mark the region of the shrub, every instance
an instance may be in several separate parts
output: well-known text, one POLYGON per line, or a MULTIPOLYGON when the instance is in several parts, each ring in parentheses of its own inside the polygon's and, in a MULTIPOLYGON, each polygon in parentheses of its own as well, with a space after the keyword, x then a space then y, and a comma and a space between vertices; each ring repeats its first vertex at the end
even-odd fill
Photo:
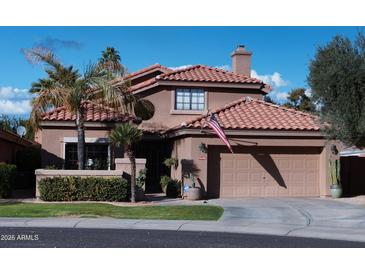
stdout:
POLYGON ((39 183, 40 198, 45 201, 127 201, 130 196, 130 184, 124 179, 120 177, 107 178, 97 177, 81 177, 70 176, 66 177, 49 177, 41 179, 39 183))
POLYGON ((171 198, 175 198, 180 196, 181 194, 181 182, 177 180, 171 179, 170 180, 167 185, 166 190, 166 196, 171 198))
POLYGON ((165 175, 163 176, 161 176, 160 180, 160 184, 163 192, 166 193, 166 188, 168 184, 171 179, 169 176, 165 175))
POLYGON ((16 173, 16 167, 17 166, 3 163, 0 163, 0 198, 4 198, 9 196, 11 187, 11 184, 15 181, 16 173))

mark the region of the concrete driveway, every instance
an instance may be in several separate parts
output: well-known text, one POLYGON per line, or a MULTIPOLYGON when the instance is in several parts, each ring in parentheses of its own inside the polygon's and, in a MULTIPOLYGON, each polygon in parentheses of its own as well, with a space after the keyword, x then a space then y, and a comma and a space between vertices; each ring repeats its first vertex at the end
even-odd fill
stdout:
POLYGON ((218 222, 227 227, 240 227, 240 232, 284 235, 333 238, 337 238, 340 234, 342 239, 347 239, 352 240, 362 238, 365 242, 365 207, 360 205, 355 205, 342 202, 338 200, 315 198, 244 198, 240 199, 222 199, 210 200, 210 204, 216 204, 222 206, 225 210, 223 216, 218 222), (331 237, 331 234, 338 235, 335 237, 331 237))

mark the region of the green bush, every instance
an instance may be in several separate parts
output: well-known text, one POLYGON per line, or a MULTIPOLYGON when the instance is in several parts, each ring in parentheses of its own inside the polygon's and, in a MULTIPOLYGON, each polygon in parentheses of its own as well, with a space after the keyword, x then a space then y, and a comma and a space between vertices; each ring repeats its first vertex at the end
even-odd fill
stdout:
POLYGON ((15 182, 16 174, 16 167, 17 166, 8 164, 2 163, 0 163, 0 198, 5 198, 9 196, 12 182, 15 182))
POLYGON ((166 190, 166 196, 172 198, 176 198, 180 196, 181 194, 181 182, 177 180, 171 179, 170 180, 167 185, 166 190))
POLYGON ((45 201, 127 201, 130 196, 130 184, 124 179, 120 177, 111 178, 93 177, 81 177, 70 176, 66 177, 50 177, 41 179, 39 183, 40 198, 45 201))

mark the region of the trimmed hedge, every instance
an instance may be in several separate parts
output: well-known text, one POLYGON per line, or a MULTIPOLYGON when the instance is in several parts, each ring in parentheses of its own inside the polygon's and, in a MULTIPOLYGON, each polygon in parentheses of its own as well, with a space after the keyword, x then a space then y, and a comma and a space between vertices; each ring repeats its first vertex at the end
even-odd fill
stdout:
POLYGON ((16 174, 16 169, 17 169, 15 165, 0 163, 0 198, 5 198, 9 196, 11 188, 11 184, 15 182, 16 174))
POLYGON ((104 177, 83 177, 70 176, 66 177, 49 177, 41 179, 39 183, 40 198, 45 201, 128 201, 130 196, 130 184, 124 179, 120 177, 102 178, 104 177))

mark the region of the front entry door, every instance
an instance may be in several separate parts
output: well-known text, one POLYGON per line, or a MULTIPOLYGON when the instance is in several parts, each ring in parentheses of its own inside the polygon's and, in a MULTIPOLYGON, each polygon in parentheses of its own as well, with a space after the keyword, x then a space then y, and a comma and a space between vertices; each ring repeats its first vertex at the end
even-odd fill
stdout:
POLYGON ((164 175, 170 175, 170 171, 163 163, 165 159, 170 157, 171 153, 170 145, 165 141, 157 140, 149 141, 142 141, 136 145, 136 158, 145 158, 147 162, 146 163, 147 173, 146 184, 145 189, 146 193, 158 193, 162 192, 160 184, 160 177, 164 175))

